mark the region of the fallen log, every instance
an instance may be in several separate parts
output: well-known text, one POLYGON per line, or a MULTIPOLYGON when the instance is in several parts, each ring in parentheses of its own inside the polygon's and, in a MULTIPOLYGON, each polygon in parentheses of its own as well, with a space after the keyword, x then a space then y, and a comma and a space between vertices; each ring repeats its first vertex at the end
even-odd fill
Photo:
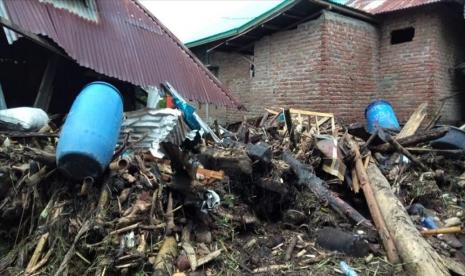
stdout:
POLYGON ((416 228, 402 204, 392 191, 389 183, 375 164, 370 164, 367 171, 369 179, 372 184, 374 195, 379 205, 381 213, 386 223, 388 229, 391 234, 408 275, 416 275, 420 276, 427 275, 450 275, 450 274, 442 258, 422 236, 416 228))
POLYGON ((350 218, 357 223, 369 228, 374 228, 370 221, 368 220, 355 209, 329 190, 328 188, 324 186, 324 181, 311 172, 307 165, 302 164, 301 162, 295 159, 293 155, 290 152, 286 151, 283 154, 283 161, 290 165, 290 166, 298 178, 298 184, 309 188, 320 200, 325 201, 337 212, 342 216, 346 216, 350 218))
MULTIPOLYGON (((441 127, 424 132, 410 136, 395 140, 404 147, 418 145, 416 144, 428 142, 435 139, 439 138, 445 135, 449 131, 449 127, 441 127)), ((382 152, 388 152, 396 150, 390 143, 385 143, 371 148, 372 150, 382 152)))

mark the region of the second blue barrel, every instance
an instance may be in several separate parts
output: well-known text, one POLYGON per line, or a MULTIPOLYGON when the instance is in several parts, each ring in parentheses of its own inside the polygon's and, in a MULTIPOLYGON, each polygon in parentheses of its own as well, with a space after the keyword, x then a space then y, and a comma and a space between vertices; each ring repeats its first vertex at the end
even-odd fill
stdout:
POLYGON ((88 176, 97 177, 102 174, 111 160, 115 149, 120 131, 123 118, 123 101, 120 92, 112 85, 107 82, 93 82, 84 87, 74 102, 62 128, 57 148, 57 165, 60 170, 69 177, 78 180, 82 179, 88 176))
POLYGON ((375 100, 369 104, 365 111, 365 116, 367 120, 367 129, 369 133, 374 133, 377 127, 385 128, 390 129, 394 129, 398 130, 400 127, 398 120, 394 111, 391 105, 388 101, 382 100, 375 100))

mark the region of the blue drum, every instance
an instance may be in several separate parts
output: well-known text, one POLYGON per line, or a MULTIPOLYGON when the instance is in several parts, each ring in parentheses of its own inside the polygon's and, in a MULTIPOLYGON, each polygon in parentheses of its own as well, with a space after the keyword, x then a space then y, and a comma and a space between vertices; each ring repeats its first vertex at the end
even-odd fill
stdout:
POLYGON ((367 122, 367 129, 369 133, 374 133, 377 127, 391 129, 399 130, 400 126, 398 120, 394 111, 390 103, 384 100, 375 100, 369 104, 365 111, 365 115, 367 122))
POLYGON ((123 100, 119 90, 109 83, 97 81, 99 82, 93 82, 84 87, 74 102, 63 126, 60 135, 56 155, 58 168, 66 175, 71 178, 76 180, 80 180, 88 176, 97 177, 102 174, 112 159, 119 135, 123 118, 123 100))

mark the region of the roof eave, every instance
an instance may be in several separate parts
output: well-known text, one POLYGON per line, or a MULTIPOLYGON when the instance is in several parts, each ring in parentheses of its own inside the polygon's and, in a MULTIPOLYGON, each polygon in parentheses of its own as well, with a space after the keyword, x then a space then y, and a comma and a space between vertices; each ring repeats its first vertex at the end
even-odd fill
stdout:
POLYGON ((236 38, 261 25, 275 18, 302 1, 307 1, 321 7, 321 9, 331 10, 349 16, 373 23, 377 22, 375 16, 369 13, 339 4, 330 2, 326 0, 291 0, 283 2, 279 5, 239 27, 201 39, 186 43, 185 44, 188 48, 192 48, 208 44, 216 41, 221 42, 236 38))

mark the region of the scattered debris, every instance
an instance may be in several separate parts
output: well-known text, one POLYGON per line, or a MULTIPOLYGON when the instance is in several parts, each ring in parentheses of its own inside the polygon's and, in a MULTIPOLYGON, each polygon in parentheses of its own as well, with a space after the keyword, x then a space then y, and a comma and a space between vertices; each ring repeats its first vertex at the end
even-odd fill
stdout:
MULTIPOLYGON (((22 130, 0 132, 0 207, 0 273, 7 274, 85 275, 89 274, 104 275, 189 275, 195 272, 245 274, 303 273, 308 270, 320 275, 343 273, 347 275, 367 274, 373 270, 378 275, 392 275, 404 272, 410 275, 449 275, 449 271, 464 275, 462 245, 465 236, 462 223, 464 216, 463 188, 465 165, 463 152, 453 153, 434 150, 431 141, 447 134, 451 127, 447 126, 426 130, 423 125, 425 107, 421 106, 400 132, 373 125, 376 130, 364 139, 337 123, 332 114, 292 109, 271 108, 254 122, 245 119, 234 127, 215 126, 216 133, 200 123, 195 135, 191 136, 183 111, 172 109, 147 109, 127 113, 114 154, 99 175, 86 175, 81 179, 71 178, 57 170, 55 158, 60 128, 48 128, 39 133, 22 130)), ((173 92, 174 105, 182 103, 173 92)), ((193 112, 189 120, 197 120, 193 112)))

